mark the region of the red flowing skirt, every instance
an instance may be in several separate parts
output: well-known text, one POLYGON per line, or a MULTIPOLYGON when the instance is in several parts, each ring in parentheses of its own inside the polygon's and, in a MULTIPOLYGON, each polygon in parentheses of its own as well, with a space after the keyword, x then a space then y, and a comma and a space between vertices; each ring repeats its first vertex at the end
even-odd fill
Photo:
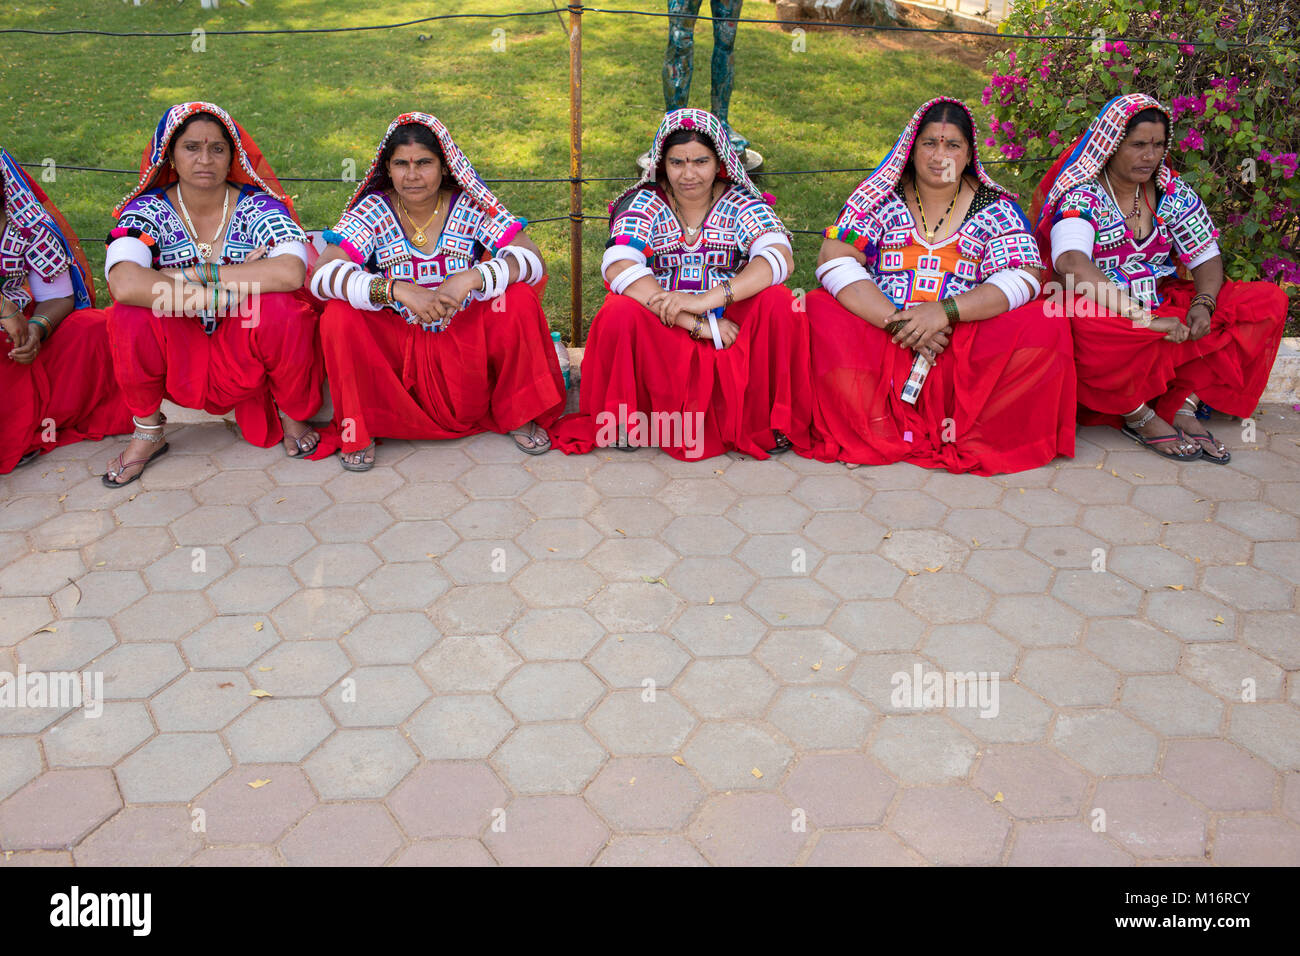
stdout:
POLYGON ((738 339, 729 347, 718 351, 709 339, 695 341, 684 329, 664 327, 656 315, 628 296, 609 294, 593 321, 583 358, 579 412, 561 419, 552 431, 553 442, 567 454, 582 453, 614 443, 624 429, 630 444, 655 445, 679 460, 696 460, 733 450, 761 459, 778 443, 773 430, 783 432, 797 450, 810 445, 812 398, 809 376, 808 323, 786 286, 775 286, 727 308, 725 317, 739 325, 738 339))
MULTIPOLYGON (((1264 282, 1224 282, 1208 333, 1199 340, 1176 343, 1165 341, 1162 333, 1134 326, 1130 320, 1098 307, 1079 296, 1074 301, 1072 322, 1078 378, 1079 420, 1087 424, 1120 424, 1120 417, 1148 401, 1162 419, 1168 421, 1192 393, 1216 410, 1238 417, 1251 417, 1264 390, 1281 341, 1287 313, 1288 297, 1278 286, 1264 282)), ((1171 279, 1160 287, 1167 303, 1154 310, 1157 316, 1173 316, 1184 319, 1196 290, 1192 281, 1171 279)))
POLYGON ((514 282, 498 300, 472 303, 454 316, 446 330, 437 333, 408 323, 393 310, 361 311, 342 301, 330 300, 321 318, 321 338, 334 413, 333 425, 322 432, 322 445, 312 457, 322 457, 341 447, 346 453, 366 448, 373 439, 451 439, 488 431, 506 433, 535 420, 546 429, 563 412, 565 393, 561 370, 538 294, 527 284, 514 282))
POLYGON ((0 474, 9 474, 23 455, 36 448, 46 452, 58 446, 132 431, 131 410, 127 407, 112 370, 106 312, 95 308, 72 311, 41 347, 36 359, 29 365, 21 365, 0 354, 0 395, 4 396, 4 409, 0 416, 0 474))
POLYGON ((268 447, 282 440, 283 431, 276 408, 295 421, 307 421, 321 406, 323 373, 317 331, 317 315, 309 297, 302 290, 290 293, 263 293, 246 301, 250 315, 223 318, 212 336, 206 335, 198 318, 156 314, 149 309, 116 303, 108 310, 113 367, 127 405, 133 414, 143 417, 156 411, 164 397, 182 406, 222 416, 233 409, 244 438, 258 447, 268 447))
POLYGON ((850 312, 824 290, 815 290, 806 298, 812 337, 812 364, 816 398, 815 443, 810 457, 874 465, 906 461, 925 467, 987 475, 1021 471, 1045 465, 1058 455, 1074 455, 1076 392, 1069 325, 1062 319, 1048 317, 1044 303, 1036 302, 986 320, 955 325, 950 344, 928 373, 915 406, 898 397, 911 371, 915 353, 893 344, 891 336, 850 312))

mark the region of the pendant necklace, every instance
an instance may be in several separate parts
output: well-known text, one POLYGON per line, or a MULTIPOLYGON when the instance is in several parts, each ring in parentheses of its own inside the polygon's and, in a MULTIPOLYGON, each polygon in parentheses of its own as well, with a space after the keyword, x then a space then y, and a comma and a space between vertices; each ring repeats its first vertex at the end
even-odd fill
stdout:
POLYGON ((420 247, 424 247, 428 240, 425 231, 441 211, 441 193, 439 191, 434 212, 422 226, 417 226, 398 194, 396 198, 409 223, 415 231, 411 238, 414 244, 420 247))
MULTIPOLYGON (((1140 209, 1141 185, 1140 183, 1135 191, 1132 211, 1129 215, 1124 217, 1126 220, 1135 218, 1140 219, 1140 209)), ((1118 197, 1110 180, 1107 171, 1103 168, 1103 175, 1112 197, 1114 199, 1117 209, 1119 205, 1118 197)))
POLYGON ((225 188, 221 222, 209 243, 200 241, 196 228, 191 218, 185 203, 179 181, 177 187, 177 195, 182 213, 188 229, 195 242, 198 256, 200 262, 207 262, 213 255, 214 248, 213 244, 219 240, 223 233, 229 206, 229 189, 225 188))
POLYGON ((960 181, 958 187, 944 214, 936 224, 934 228, 930 229, 927 224, 923 206, 919 191, 913 186, 922 227, 928 241, 932 240, 954 208, 956 199, 960 193, 962 184, 960 181))

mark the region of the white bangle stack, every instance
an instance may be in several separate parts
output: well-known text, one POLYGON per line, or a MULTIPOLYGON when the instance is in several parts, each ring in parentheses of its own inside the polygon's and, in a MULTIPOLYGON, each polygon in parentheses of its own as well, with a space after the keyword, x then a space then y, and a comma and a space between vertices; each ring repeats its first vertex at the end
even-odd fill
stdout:
POLYGON ((815 274, 821 285, 836 298, 843 289, 857 282, 865 280, 875 285, 874 280, 864 266, 851 256, 842 256, 828 261, 817 268, 815 274))
POLYGON ((789 275, 789 268, 786 259, 779 250, 784 249, 791 252, 791 247, 788 239, 784 234, 777 232, 768 232, 756 239, 751 246, 749 255, 751 262, 761 257, 767 261, 773 274, 771 285, 778 285, 784 282, 789 275))
POLYGON ((377 276, 365 271, 357 263, 341 260, 333 260, 326 263, 315 271, 310 282, 310 290, 317 297, 323 299, 338 299, 346 301, 356 309, 367 311, 379 311, 386 306, 372 302, 371 287, 377 276))

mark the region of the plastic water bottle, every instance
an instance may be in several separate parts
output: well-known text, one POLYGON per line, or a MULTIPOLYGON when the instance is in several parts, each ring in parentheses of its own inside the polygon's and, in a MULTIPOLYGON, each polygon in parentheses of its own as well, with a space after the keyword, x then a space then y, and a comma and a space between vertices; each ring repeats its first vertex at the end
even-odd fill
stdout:
POLYGON ((551 338, 556 351, 566 390, 570 387, 570 364, 568 352, 561 340, 560 332, 551 331, 551 338))

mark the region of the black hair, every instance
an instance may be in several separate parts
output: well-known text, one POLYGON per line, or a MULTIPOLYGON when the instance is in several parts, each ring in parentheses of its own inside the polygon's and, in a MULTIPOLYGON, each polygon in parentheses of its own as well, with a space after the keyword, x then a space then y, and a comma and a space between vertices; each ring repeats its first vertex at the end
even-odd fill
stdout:
MULTIPOLYGON (((956 126, 964 137, 971 152, 971 159, 966 166, 965 173, 974 173, 973 165, 975 153, 975 137, 972 123, 967 110, 957 103, 945 100, 934 104, 926 110, 917 126, 917 139, 928 124, 936 123, 950 123, 956 126)), ((905 171, 913 174, 912 156, 909 153, 905 171)), ((914 139, 912 149, 916 148, 914 139)))
POLYGON ((392 187, 392 182, 387 167, 398 147, 408 145, 418 145, 427 148, 436 155, 442 167, 444 177, 448 175, 447 162, 440 143, 430 128, 420 123, 407 123, 398 127, 389 139, 379 157, 372 191, 382 191, 392 187))
POLYGON ((214 114, 206 112, 196 112, 183 121, 173 134, 170 140, 168 148, 168 158, 172 157, 180 137, 190 125, 197 121, 204 120, 214 123, 218 126, 231 154, 232 167, 235 161, 236 147, 224 122, 214 114))
POLYGON ((696 142, 706 146, 711 152, 719 165, 718 178, 723 179, 727 178, 726 170, 716 146, 708 136, 698 130, 685 128, 679 128, 667 136, 663 141, 661 153, 656 170, 656 180, 661 183, 666 182, 665 175, 665 165, 667 153, 671 148, 689 143, 696 142))
POLYGON ((1164 130, 1164 134, 1167 144, 1170 133, 1169 117, 1161 110, 1154 107, 1148 107, 1136 113, 1128 120, 1124 132, 1125 139, 1133 132, 1137 125, 1148 122, 1159 122, 1164 130))

